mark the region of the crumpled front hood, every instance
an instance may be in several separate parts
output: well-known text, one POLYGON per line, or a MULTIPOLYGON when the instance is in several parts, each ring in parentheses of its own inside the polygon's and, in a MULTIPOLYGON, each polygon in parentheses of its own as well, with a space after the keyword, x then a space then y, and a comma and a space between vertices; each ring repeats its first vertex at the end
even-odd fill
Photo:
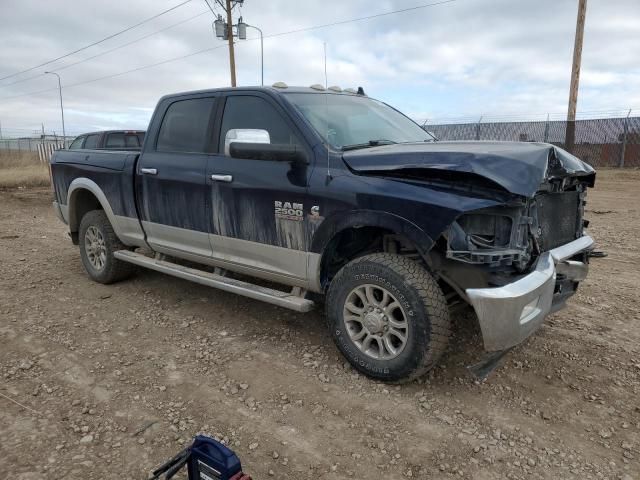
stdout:
POLYGON ((595 177, 595 171, 587 164, 564 150, 547 143, 503 142, 447 142, 396 144, 343 152, 343 159, 350 168, 358 173, 375 172, 390 172, 423 170, 427 179, 429 171, 461 172, 481 176, 493 182, 511 193, 528 197, 533 197, 545 179, 569 176, 589 176, 587 180, 592 187, 595 177))

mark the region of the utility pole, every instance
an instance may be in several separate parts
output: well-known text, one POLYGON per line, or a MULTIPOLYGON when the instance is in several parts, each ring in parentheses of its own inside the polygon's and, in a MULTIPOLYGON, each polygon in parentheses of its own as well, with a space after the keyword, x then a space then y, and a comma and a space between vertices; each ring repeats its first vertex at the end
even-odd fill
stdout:
POLYGON ((63 147, 61 148, 65 149, 66 147, 66 132, 65 128, 64 115, 63 102, 62 93, 61 80, 59 75, 55 72, 48 71, 43 73, 47 74, 51 74, 56 76, 58 80, 59 92, 59 96, 61 112, 62 125, 63 135, 63 147))
POLYGON ((584 28, 586 16, 587 0, 579 0, 574 46, 569 99, 567 121, 566 136, 565 141, 567 150, 572 151, 575 143, 575 122, 581 65, 581 61, 584 33, 584 28))
POLYGON ((228 39, 229 51, 229 56, 231 79, 231 86, 236 87, 235 55, 234 52, 233 31, 233 27, 231 5, 231 0, 226 0, 226 8, 228 31, 227 35, 228 39))
MULTIPOLYGON (((261 83, 264 84, 264 61, 263 34, 261 29, 253 25, 249 25, 243 21, 242 16, 239 17, 237 25, 232 23, 232 9, 237 5, 242 5, 245 0, 215 0, 217 4, 226 12, 226 21, 221 14, 217 14, 216 18, 212 25, 215 36, 228 42, 229 50, 230 74, 232 87, 237 87, 236 76, 234 42, 234 36, 241 40, 246 40, 246 31, 247 27, 256 29, 260 33, 261 47, 261 83), (235 28, 237 33, 233 33, 235 28)), ((215 11, 210 5, 208 0, 205 0, 213 14, 216 15, 215 11)))

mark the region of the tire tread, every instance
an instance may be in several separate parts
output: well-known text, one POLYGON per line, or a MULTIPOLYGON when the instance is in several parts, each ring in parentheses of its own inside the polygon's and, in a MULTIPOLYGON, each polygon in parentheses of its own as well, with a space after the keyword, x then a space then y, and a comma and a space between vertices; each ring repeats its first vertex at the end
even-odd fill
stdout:
POLYGON ((128 278, 135 270, 135 266, 129 263, 118 260, 113 257, 113 253, 118 250, 130 249, 120 241, 106 215, 103 210, 93 210, 88 212, 82 217, 80 225, 80 245, 82 261, 85 265, 85 269, 92 279, 100 283, 109 284, 128 278), (98 227, 102 230, 108 250, 107 254, 108 258, 106 269, 97 276, 92 274, 85 263, 88 261, 84 252, 84 233, 90 225, 94 225, 98 227))
POLYGON ((430 330, 429 334, 430 344, 426 346, 426 354, 422 356, 421 360, 411 373, 396 382, 401 383, 408 382, 423 375, 435 366, 447 349, 451 330, 449 314, 447 304, 442 291, 433 277, 423 266, 411 259, 400 255, 387 253, 375 253, 362 256, 353 260, 339 271, 332 281, 327 296, 327 305, 331 304, 337 294, 337 290, 345 273, 345 267, 365 263, 371 263, 387 267, 403 277, 403 281, 416 291, 428 313, 430 330))

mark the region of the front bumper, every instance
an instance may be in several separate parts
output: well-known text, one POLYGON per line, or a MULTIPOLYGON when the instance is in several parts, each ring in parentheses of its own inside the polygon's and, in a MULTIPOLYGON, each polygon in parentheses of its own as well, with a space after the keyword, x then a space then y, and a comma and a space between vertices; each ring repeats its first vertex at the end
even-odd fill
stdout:
POLYGON ((561 274, 564 282, 578 282, 585 278, 588 271, 588 263, 569 259, 581 253, 592 250, 594 242, 590 236, 586 235, 571 242, 544 253, 539 257, 534 271, 517 281, 500 287, 492 288, 466 289, 466 293, 478 317, 486 350, 491 351, 505 350, 519 344, 540 327, 545 318, 548 314, 561 308, 566 300, 571 294, 556 292, 556 277, 561 274))

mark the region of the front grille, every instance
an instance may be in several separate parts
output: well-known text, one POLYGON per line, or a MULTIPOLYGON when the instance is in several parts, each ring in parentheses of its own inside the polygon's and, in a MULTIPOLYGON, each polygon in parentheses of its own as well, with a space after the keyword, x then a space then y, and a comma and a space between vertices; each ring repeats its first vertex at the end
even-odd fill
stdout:
POLYGON ((542 251, 547 251, 575 240, 579 230, 579 211, 580 193, 576 191, 568 191, 570 192, 550 193, 541 194, 536 197, 536 201, 538 214, 539 236, 538 242, 542 251))

